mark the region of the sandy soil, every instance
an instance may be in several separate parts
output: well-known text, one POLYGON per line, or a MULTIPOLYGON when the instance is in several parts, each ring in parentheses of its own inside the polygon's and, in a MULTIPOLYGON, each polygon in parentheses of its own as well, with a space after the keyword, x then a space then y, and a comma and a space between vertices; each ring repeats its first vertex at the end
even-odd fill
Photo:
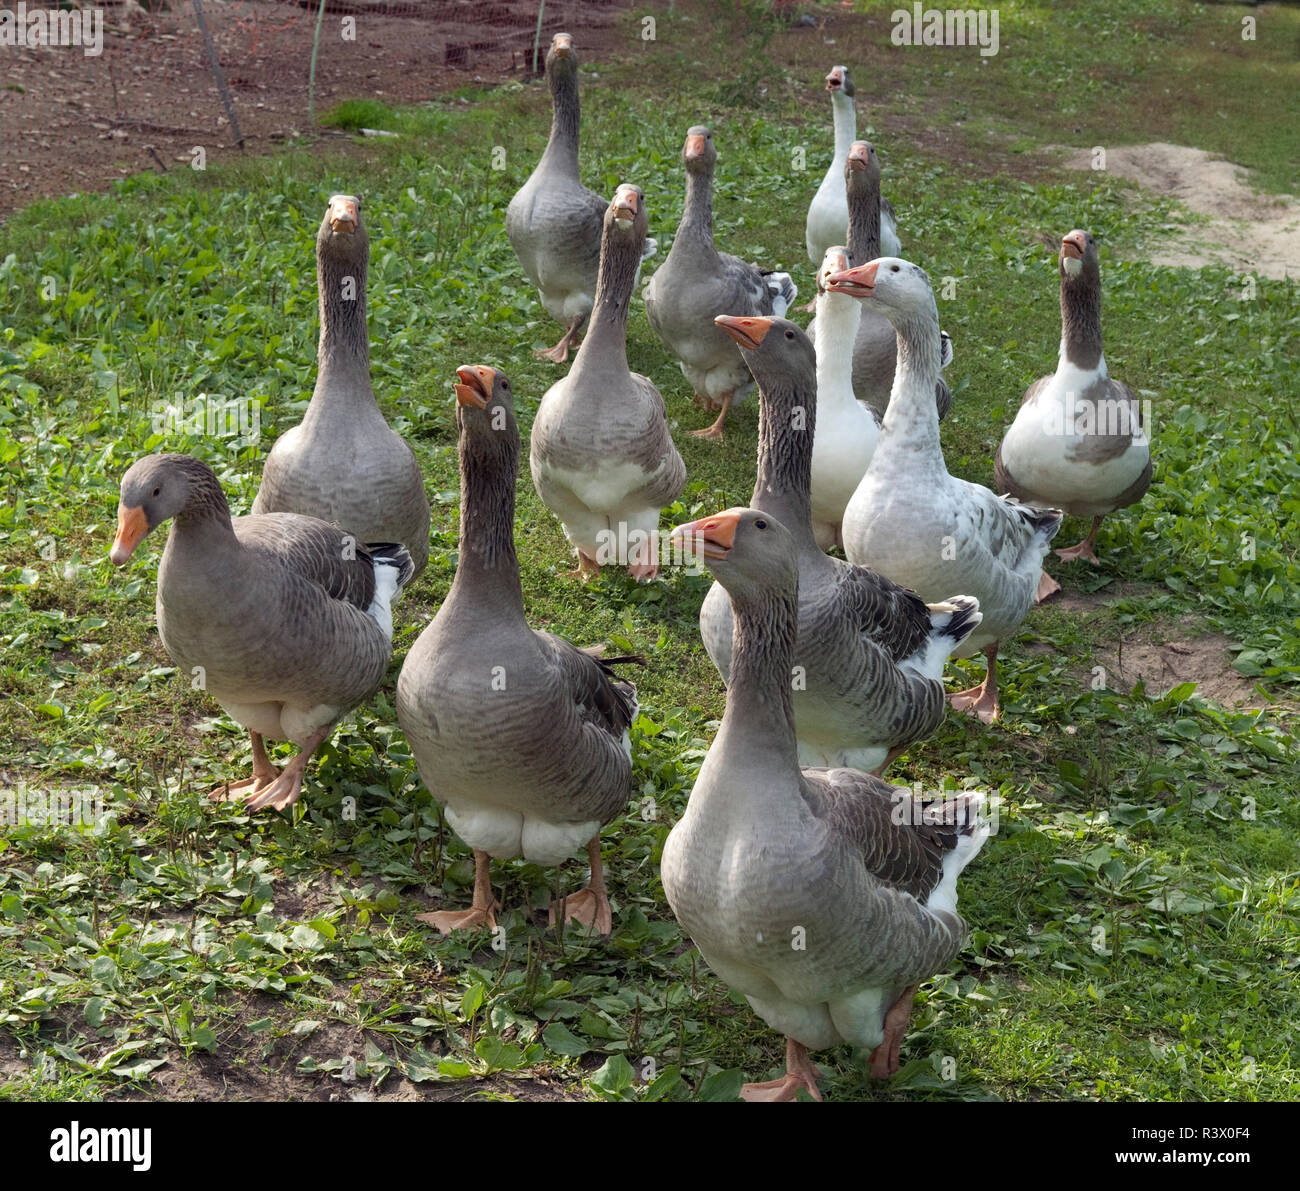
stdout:
MULTIPOLYGON (((1275 279, 1300 277, 1300 202, 1291 197, 1260 194, 1250 186, 1250 171, 1198 149, 1160 142, 1106 150, 1106 170, 1160 194, 1173 197, 1193 212, 1207 217, 1208 222, 1191 224, 1148 256, 1152 264, 1195 268, 1218 265, 1275 279)), ((1076 169, 1091 169, 1091 149, 1073 152, 1066 165, 1076 169)))

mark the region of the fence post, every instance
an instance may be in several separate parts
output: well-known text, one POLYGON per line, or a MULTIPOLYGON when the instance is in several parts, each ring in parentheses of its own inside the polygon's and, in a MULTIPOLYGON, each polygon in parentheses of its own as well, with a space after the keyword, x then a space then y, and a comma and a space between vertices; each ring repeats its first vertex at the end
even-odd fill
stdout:
POLYGON ((309 74, 308 119, 309 127, 314 128, 314 83, 319 42, 326 0, 320 0, 315 28, 309 74))
POLYGON ((231 97, 225 83, 219 64, 217 53, 206 24, 200 0, 191 0, 208 55, 212 72, 216 81, 223 104, 237 145, 242 149, 244 139, 239 129, 231 97))
POLYGON ((534 42, 533 59, 533 74, 538 74, 538 64, 540 41, 542 31, 545 0, 539 0, 538 16, 534 42))

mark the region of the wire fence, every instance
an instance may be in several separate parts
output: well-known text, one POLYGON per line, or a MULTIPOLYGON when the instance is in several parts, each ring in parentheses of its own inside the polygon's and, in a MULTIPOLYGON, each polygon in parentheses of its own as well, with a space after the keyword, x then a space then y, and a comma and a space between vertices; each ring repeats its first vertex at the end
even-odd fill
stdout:
MULTIPOLYGON (((374 99, 389 104, 419 102, 460 87, 528 76, 543 63, 551 35, 564 28, 573 33, 581 51, 596 56, 621 53, 631 35, 625 13, 667 10, 668 0, 62 0, 90 25, 98 9, 101 43, 0 45, 0 216, 36 197, 99 187, 108 179, 144 169, 164 170, 191 158, 196 147, 210 155, 287 140, 309 131, 323 112, 348 99, 374 99)), ((55 12, 61 0, 26 0, 25 12, 55 12)), ((0 0, 0 8, 18 12, 18 0, 0 0)))

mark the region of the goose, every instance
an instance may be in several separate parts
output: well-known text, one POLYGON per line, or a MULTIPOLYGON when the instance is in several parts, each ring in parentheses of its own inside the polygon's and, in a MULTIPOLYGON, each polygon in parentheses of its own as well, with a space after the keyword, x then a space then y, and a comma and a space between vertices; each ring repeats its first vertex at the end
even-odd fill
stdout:
MULTIPOLYGON (((580 114, 577 55, 571 34, 555 33, 544 64, 552 98, 553 118, 546 150, 527 181, 512 198, 506 213, 506 233, 526 275, 538 290, 546 312, 567 328, 554 347, 534 353, 537 357, 564 364, 581 328, 592 310, 598 270, 604 199, 581 184, 578 161, 580 114)), ((656 252, 656 240, 646 237, 642 260, 656 252)))
POLYGON ((590 330, 568 375, 552 386, 542 398, 530 435, 530 467, 535 487, 543 502, 558 516, 579 557, 579 572, 585 581, 597 573, 602 562, 626 562, 634 579, 652 579, 657 573, 657 527, 661 509, 676 499, 685 484, 685 467, 670 437, 662 395, 648 378, 629 371, 626 346, 627 318, 648 221, 642 191, 625 183, 618 188, 604 216, 599 277, 590 330))
POLYGON ((651 326, 666 348, 678 358, 683 374, 692 385, 697 403, 720 412, 708 428, 691 432, 698 437, 720 440, 729 408, 744 400, 753 383, 733 342, 716 328, 712 321, 717 314, 785 315, 798 292, 789 273, 766 271, 715 249, 712 220, 712 183, 717 154, 710 129, 697 124, 688 131, 682 155, 687 177, 683 216, 667 258, 648 283, 645 294, 646 313, 651 326))
POLYGON ((958 876, 988 838, 978 793, 927 801, 852 768, 799 768, 789 674, 797 656, 799 548, 780 520, 761 510, 737 508, 678 527, 673 534, 697 545, 706 565, 728 592, 734 617, 733 661, 722 725, 703 762, 683 815, 664 842, 660 876, 671 910, 718 977, 746 998, 757 1015, 787 1038, 785 1076, 743 1086, 742 1099, 764 1101, 794 1100, 801 1089, 820 1101, 819 1074, 807 1052, 848 1042, 871 1053, 871 1075, 882 1078, 895 1074, 917 984, 949 966, 966 939, 966 925, 956 912, 958 876))
POLYGON ((397 683, 397 715, 427 788, 443 806, 449 826, 475 851, 475 883, 471 909, 419 915, 442 932, 496 925, 488 859, 522 856, 539 865, 558 866, 585 844, 592 869, 589 887, 565 899, 564 915, 608 936, 613 926, 600 855, 600 829, 625 807, 631 795, 630 727, 637 715, 636 690, 595 656, 550 633, 531 629, 526 621, 513 529, 520 444, 509 377, 493 367, 458 367, 456 392, 461 486, 460 548, 456 576, 446 600, 408 653, 397 683))
POLYGON ((426 567, 429 551, 430 511, 420 469, 411 447, 390 429, 377 404, 370 376, 366 312, 366 287, 369 245, 358 196, 337 194, 330 198, 316 241, 320 321, 317 382, 303 421, 278 438, 265 461, 262 481, 251 511, 255 514, 300 513, 336 523, 360 541, 398 542, 408 549, 418 574, 426 567))
MULTIPOLYGON (((850 148, 844 170, 845 186, 850 217, 847 250, 851 266, 861 265, 881 256, 882 207, 879 192, 881 172, 878 158, 870 141, 855 141, 850 148)), ((896 334, 888 320, 869 308, 861 312, 853 349, 852 382, 856 397, 868 407, 879 422, 883 420, 893 386, 896 362, 896 334)), ((947 332, 941 331, 937 378, 935 382, 935 400, 940 420, 947 416, 952 401, 951 393, 941 374, 953 358, 952 340, 947 332)), ((815 344, 819 333, 819 321, 816 315, 807 332, 815 344)), ((819 290, 824 285, 819 272, 819 290)))
POLYGON ((1127 385, 1110 378, 1102 348, 1100 263, 1097 242, 1089 232, 1075 229, 1063 237, 1058 257, 1062 335, 1056 373, 1040 378, 1026 389, 1019 411, 998 448, 993 471, 998 489, 1031 504, 1060 506, 1068 515, 1093 518, 1089 534, 1078 545, 1054 551, 1061 559, 1098 562, 1094 544, 1103 516, 1141 500, 1153 476, 1150 443, 1142 421, 1139 398, 1127 385))
POLYGON ((815 300, 816 318, 823 332, 816 346, 816 428, 811 459, 811 512, 813 532, 818 547, 823 550, 842 544, 841 527, 844 511, 871 459, 879 434, 878 420, 868 406, 856 400, 852 382, 852 353, 863 305, 849 297, 826 290, 824 280, 851 267, 846 248, 834 245, 826 250, 818 277, 818 293, 815 300))
MULTIPOLYGON (((825 86, 831 97, 835 148, 833 158, 809 207, 806 223, 806 243, 809 260, 815 265, 820 263, 827 249, 844 242, 849 221, 849 212, 844 182, 845 164, 856 134, 855 88, 847 66, 835 66, 826 77, 825 86)), ((880 239, 883 253, 897 256, 901 251, 894 209, 887 199, 880 198, 880 239)))
POLYGON ((172 523, 157 574, 156 612, 160 640, 182 674, 208 691, 231 717, 251 733, 253 777, 218 787, 211 795, 217 801, 244 794, 248 810, 285 809, 300 798, 306 764, 337 722, 378 688, 384 677, 391 654, 393 597, 414 575, 409 551, 399 544, 358 544, 350 534, 317 518, 287 512, 232 517, 219 481, 207 463, 182 454, 156 454, 135 461, 121 480, 117 531, 110 554, 113 565, 124 566, 147 533, 170 518, 172 523), (268 760, 263 739, 291 739, 301 750, 280 771, 268 760))
POLYGON ((1064 515, 1059 509, 1035 509, 948 474, 942 451, 933 392, 940 354, 937 310, 929 279, 919 266, 898 258, 882 258, 828 278, 827 289, 852 295, 889 318, 896 329, 898 364, 892 394, 873 458, 845 512, 842 532, 848 561, 869 566, 932 601, 955 589, 977 598, 983 621, 955 655, 964 657, 982 648, 987 659, 987 674, 982 686, 950 696, 952 705, 990 723, 999 717, 996 672, 998 642, 1016 630, 1035 601, 1044 557, 1064 515))
MULTIPOLYGON (((821 410, 812 348, 803 332, 785 319, 719 317, 718 324, 735 339, 759 386, 759 449, 752 506, 779 519, 796 546, 799 577, 797 672, 791 682, 801 765, 845 765, 865 771, 880 771, 908 746, 934 732, 945 712, 943 673, 948 655, 977 627, 981 619, 976 601, 960 595, 930 607, 913 593, 867 569, 827 556, 813 539, 808 479, 821 410)), ((726 683, 732 670, 733 613, 726 589, 716 582, 706 595, 700 614, 701 634, 708 654, 726 683)))

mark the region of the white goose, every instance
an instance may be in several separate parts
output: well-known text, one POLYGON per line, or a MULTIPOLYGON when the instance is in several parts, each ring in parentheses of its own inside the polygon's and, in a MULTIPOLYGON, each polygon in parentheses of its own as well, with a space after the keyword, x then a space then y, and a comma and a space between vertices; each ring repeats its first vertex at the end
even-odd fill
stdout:
MULTIPOLYGON (((847 66, 835 66, 826 77, 826 90, 831 94, 835 148, 833 158, 809 207, 806 223, 806 243, 810 262, 818 264, 829 247, 845 243, 849 218, 844 172, 850 148, 856 137, 855 89, 847 66)), ((901 251, 894 209, 887 199, 881 198, 881 251, 888 255, 898 255, 901 251)))
POLYGON ((817 545, 824 551, 843 543, 841 529, 845 509, 870 462, 880 431, 875 414, 855 397, 852 380, 853 351, 863 307, 849 296, 825 290, 826 279, 851 267, 846 248, 836 246, 827 249, 819 273, 815 306, 820 335, 816 343, 816 427, 812 453, 811 492, 812 526, 817 545))
POLYGON ((983 647, 989 666, 982 686, 950 696, 953 708, 975 712, 986 723, 999 717, 996 675, 998 642, 1016 630, 1035 601, 1044 557, 1064 515, 1059 509, 1037 510, 950 475, 941 450, 934 387, 941 356, 937 309, 927 274, 919 266, 897 258, 882 258, 828 278, 827 289, 856 297, 891 320, 897 334, 897 366, 892 394, 872 461, 846 510, 842 527, 846 554, 852 563, 867 565, 933 602, 955 590, 977 598, 984 621, 956 655, 965 657, 983 647))
POLYGON ((999 446, 994 468, 997 488, 1029 503, 1058 505, 1069 515, 1093 518, 1090 533, 1076 546, 1055 551, 1064 560, 1084 559, 1096 564, 1095 539, 1103 516, 1140 500, 1152 480, 1151 446, 1142 422, 1139 399, 1126 385, 1110 377, 1102 348, 1099 247, 1087 231, 1073 230, 1063 238, 1058 257, 1062 335, 1056 373, 1039 378, 1026 391, 1016 417, 999 446))

